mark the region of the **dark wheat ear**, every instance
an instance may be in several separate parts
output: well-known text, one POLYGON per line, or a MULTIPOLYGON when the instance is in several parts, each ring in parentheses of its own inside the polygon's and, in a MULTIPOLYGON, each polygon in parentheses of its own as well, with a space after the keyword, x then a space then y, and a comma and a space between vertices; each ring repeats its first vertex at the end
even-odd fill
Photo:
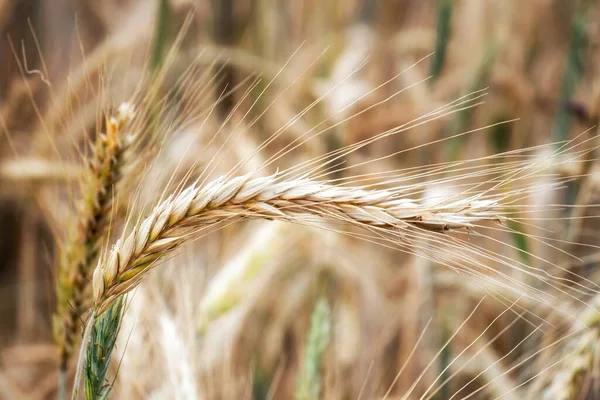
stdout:
POLYGON ((53 329, 54 337, 59 349, 59 360, 61 370, 65 371, 79 337, 80 318, 92 306, 92 294, 90 290, 90 278, 101 246, 107 232, 115 194, 115 188, 121 179, 123 170, 128 158, 127 153, 135 138, 134 134, 128 134, 127 129, 134 116, 133 106, 123 102, 114 115, 106 118, 106 133, 99 133, 94 144, 92 158, 87 168, 87 176, 82 188, 82 198, 76 214, 77 223, 60 255, 59 276, 57 287, 57 309, 53 319, 53 329))

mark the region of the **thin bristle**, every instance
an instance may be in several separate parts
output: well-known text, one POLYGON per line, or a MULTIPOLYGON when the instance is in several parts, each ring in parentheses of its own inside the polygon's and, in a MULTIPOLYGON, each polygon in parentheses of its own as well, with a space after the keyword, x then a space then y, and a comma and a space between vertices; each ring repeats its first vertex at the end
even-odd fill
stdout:
POLYGON ((321 397, 322 383, 321 371, 324 355, 330 340, 331 330, 331 324, 330 307, 326 298, 322 297, 316 301, 310 320, 310 328, 308 334, 302 367, 299 376, 295 396, 295 400, 304 400, 317 399, 321 397))

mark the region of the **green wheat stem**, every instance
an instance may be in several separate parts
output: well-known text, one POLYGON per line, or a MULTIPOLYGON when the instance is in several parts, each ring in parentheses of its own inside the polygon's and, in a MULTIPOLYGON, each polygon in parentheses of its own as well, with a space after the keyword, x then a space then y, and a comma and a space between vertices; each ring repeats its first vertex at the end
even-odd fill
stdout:
POLYGON ((582 13, 577 13, 574 18, 572 23, 569 43, 569 49, 562 81, 560 99, 553 132, 553 142, 563 141, 567 138, 571 123, 571 117, 568 109, 566 105, 573 95, 577 85, 583 73, 583 65, 582 52, 587 40, 586 35, 585 26, 582 13))
POLYGON ((329 343, 331 330, 331 325, 330 308, 326 297, 319 297, 314 307, 310 320, 310 327, 306 345, 304 352, 304 358, 297 384, 295 396, 295 400, 312 400, 320 398, 322 383, 321 372, 324 355, 329 343))
POLYGON ((445 61, 448 44, 451 36, 452 4, 450 0, 439 0, 437 8, 437 32, 435 50, 431 60, 430 71, 431 78, 430 83, 433 86, 439 77, 445 61))
MULTIPOLYGON (((510 119, 510 116, 503 114, 498 114, 497 118, 492 119, 491 123, 496 126, 492 128, 488 136, 488 143, 495 153, 503 153, 509 150, 509 146, 512 133, 510 124, 497 124, 500 122, 510 119)), ((527 237, 524 233, 524 229, 523 225, 520 221, 513 219, 508 219, 507 224, 509 228, 511 238, 515 246, 518 250, 519 257, 525 265, 530 265, 530 250, 527 237)), ((508 212, 517 212, 517 210, 511 210, 508 212)))
POLYGON ((159 0, 158 8, 156 18, 156 28, 154 33, 152 53, 151 64, 152 72, 157 73, 162 68, 163 64, 165 50, 167 43, 169 26, 170 8, 168 0, 159 0))
MULTIPOLYGON (((574 16, 571 27, 568 52, 563 73, 561 90, 552 136, 553 141, 557 143, 568 139, 572 121, 572 117, 569 109, 566 105, 570 102, 583 75, 584 67, 583 51, 587 41, 587 36, 584 18, 585 12, 585 7, 581 6, 574 16)), ((573 204, 577 201, 581 188, 582 179, 567 183, 566 197, 564 201, 568 204, 573 204)), ((569 220, 567 223, 565 238, 571 240, 571 236, 575 235, 577 224, 572 222, 576 220, 569 220)), ((573 215, 575 209, 572 209, 568 214, 573 215)))

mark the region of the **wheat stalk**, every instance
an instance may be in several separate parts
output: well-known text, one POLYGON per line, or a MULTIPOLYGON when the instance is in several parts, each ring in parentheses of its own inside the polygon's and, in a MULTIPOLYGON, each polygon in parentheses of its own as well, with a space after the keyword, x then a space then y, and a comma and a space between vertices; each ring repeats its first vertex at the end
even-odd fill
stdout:
POLYGON ((74 345, 77 340, 77 328, 80 317, 91 305, 92 297, 89 291, 89 281, 94 263, 106 234, 113 203, 114 189, 120 179, 125 161, 125 155, 133 140, 133 135, 124 135, 123 130, 133 117, 133 108, 125 102, 119 108, 115 116, 106 119, 106 134, 99 134, 95 144, 93 158, 89 165, 89 179, 82 188, 84 198, 77 213, 78 225, 61 257, 60 272, 57 290, 58 299, 57 310, 53 320, 54 336, 59 348, 60 368, 64 371, 73 352, 74 345))
POLYGON ((323 381, 322 376, 322 368, 325 352, 329 344, 331 333, 331 324, 330 307, 326 298, 322 296, 316 302, 310 318, 310 326, 307 339, 301 371, 298 376, 298 380, 295 395, 295 400, 304 400, 317 399, 321 398, 322 386, 323 381))
POLYGON ((399 197, 397 192, 385 190, 366 190, 362 188, 336 186, 307 179, 281 181, 278 174, 253 179, 251 174, 230 179, 220 178, 202 188, 193 185, 175 196, 170 197, 158 205, 145 220, 135 227, 129 235, 118 240, 106 258, 100 261, 94 272, 92 284, 97 315, 102 314, 117 297, 133 289, 149 269, 161 258, 198 232, 221 222, 247 218, 278 219, 301 222, 312 216, 343 221, 363 227, 395 230, 414 226, 439 232, 470 228, 481 221, 498 221, 503 219, 500 205, 497 200, 473 196, 467 199, 429 206, 421 205, 411 200, 399 197))

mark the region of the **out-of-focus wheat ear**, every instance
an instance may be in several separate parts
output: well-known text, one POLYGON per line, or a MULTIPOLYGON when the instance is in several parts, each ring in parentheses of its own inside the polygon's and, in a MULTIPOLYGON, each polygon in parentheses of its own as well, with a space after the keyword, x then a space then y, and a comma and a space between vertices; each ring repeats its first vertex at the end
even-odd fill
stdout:
POLYGON ((324 355, 329 343, 331 331, 331 323, 330 308, 326 297, 319 297, 314 307, 310 320, 310 327, 303 358, 302 366, 299 375, 295 395, 295 400, 304 400, 317 399, 321 398, 321 390, 322 382, 321 373, 324 355))
POLYGON ((127 161, 127 151, 133 141, 134 136, 126 133, 126 127, 132 120, 134 112, 130 104, 124 103, 119 108, 115 116, 106 118, 106 134, 98 134, 93 150, 92 159, 87 167, 86 178, 82 188, 82 198, 75 217, 77 224, 72 230, 69 238, 59 257, 59 277, 57 285, 57 309, 53 319, 53 329, 54 337, 59 349, 59 361, 61 371, 65 371, 79 337, 79 329, 81 317, 92 306, 92 297, 90 281, 97 256, 107 232, 115 194, 115 188, 121 178, 123 168, 127 161))
POLYGON ((584 391, 586 379, 593 379, 595 364, 597 360, 600 341, 600 296, 596 296, 590 307, 582 312, 574 325, 574 333, 567 341, 561 357, 564 358, 560 364, 561 368, 552 375, 550 384, 543 392, 543 399, 571 400, 584 397, 584 391))
POLYGON ((84 370, 85 387, 86 399, 91 400, 107 399, 112 387, 112 383, 106 378, 112 354, 118 334, 121 319, 124 312, 123 299, 121 296, 106 313, 96 319, 92 328, 90 342, 87 348, 87 354, 85 359, 84 370))

